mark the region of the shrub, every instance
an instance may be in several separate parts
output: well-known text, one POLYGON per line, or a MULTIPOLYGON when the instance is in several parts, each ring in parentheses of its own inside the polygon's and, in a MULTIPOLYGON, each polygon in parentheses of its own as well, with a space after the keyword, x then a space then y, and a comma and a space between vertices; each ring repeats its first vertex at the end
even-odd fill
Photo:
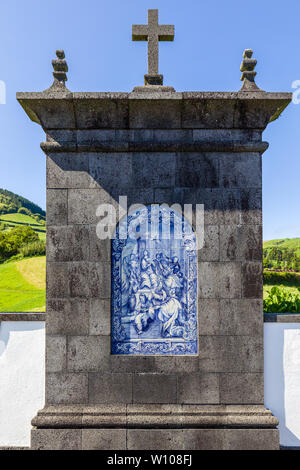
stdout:
POLYGON ((29 209, 28 209, 24 207, 20 207, 18 210, 18 213, 24 214, 30 216, 32 216, 32 214, 29 209))
POLYGON ((279 288, 274 286, 271 290, 267 298, 263 302, 264 313, 300 313, 300 288, 298 288, 299 292, 299 295, 290 292, 283 288, 279 288))
POLYGON ((3 224, 1 221, 0 226, 0 231, 5 231, 9 226, 9 225, 3 222, 3 224))
POLYGON ((264 284, 270 284, 274 285, 275 284, 279 285, 284 284, 289 285, 300 286, 300 275, 299 273, 287 272, 280 272, 264 271, 263 274, 263 278, 264 284))
POLYGON ((30 243, 24 245, 20 247, 18 251, 21 256, 23 257, 27 257, 40 256, 45 255, 46 251, 46 242, 42 240, 37 240, 39 241, 34 241, 30 243))

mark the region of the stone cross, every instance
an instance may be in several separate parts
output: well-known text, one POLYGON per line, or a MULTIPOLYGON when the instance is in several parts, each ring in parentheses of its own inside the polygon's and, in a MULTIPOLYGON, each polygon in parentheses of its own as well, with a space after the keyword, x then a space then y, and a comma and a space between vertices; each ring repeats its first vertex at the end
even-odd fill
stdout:
POLYGON ((145 77, 145 85, 163 85, 163 76, 158 74, 158 41, 174 41, 174 25, 158 25, 158 9, 148 9, 148 25, 132 25, 132 41, 148 41, 148 73, 145 77))

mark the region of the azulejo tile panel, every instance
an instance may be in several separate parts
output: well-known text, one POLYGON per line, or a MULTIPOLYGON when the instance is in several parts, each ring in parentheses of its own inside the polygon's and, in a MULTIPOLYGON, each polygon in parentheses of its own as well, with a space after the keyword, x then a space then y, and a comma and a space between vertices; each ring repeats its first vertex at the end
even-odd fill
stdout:
POLYGON ((121 220, 112 243, 112 354, 123 355, 196 355, 198 351, 197 312, 197 266, 196 235, 188 221, 179 213, 167 207, 156 205, 139 207, 121 220))

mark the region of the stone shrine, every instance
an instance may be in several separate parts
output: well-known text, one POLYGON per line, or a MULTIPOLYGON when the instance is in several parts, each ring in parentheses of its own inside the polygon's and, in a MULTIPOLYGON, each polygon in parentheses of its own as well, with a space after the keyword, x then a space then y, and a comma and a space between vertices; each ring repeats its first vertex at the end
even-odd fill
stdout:
POLYGON ((45 92, 17 93, 17 99, 31 120, 43 127, 47 138, 41 145, 47 160, 46 404, 32 421, 32 449, 176 449, 278 449, 279 443, 278 420, 264 406, 262 279, 262 155, 269 145, 262 140, 263 129, 278 117, 291 100, 291 93, 270 93, 260 90, 255 83, 255 64, 251 50, 246 50, 242 64, 242 89, 237 92, 177 92, 164 84, 158 69, 158 40, 174 40, 174 26, 159 26, 157 10, 150 10, 148 25, 133 26, 133 39, 149 41, 149 68, 144 85, 129 93, 72 93, 65 85, 68 69, 63 50, 53 62, 55 83, 45 92), (196 205, 203 205, 204 243, 197 249, 196 205), (164 216, 170 221, 170 237, 163 238, 164 216), (104 239, 100 221, 106 218, 109 236, 104 239), (169 207, 192 207, 189 216, 169 207), (152 209, 157 211, 156 230, 152 218, 152 209), (126 238, 130 229, 138 235, 126 238), (174 237, 178 226, 182 235, 174 237))

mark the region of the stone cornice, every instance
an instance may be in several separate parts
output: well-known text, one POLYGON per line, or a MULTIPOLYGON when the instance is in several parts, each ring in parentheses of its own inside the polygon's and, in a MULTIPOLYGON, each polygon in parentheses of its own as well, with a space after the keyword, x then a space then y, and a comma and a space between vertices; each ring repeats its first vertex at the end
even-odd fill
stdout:
POLYGON ((71 143, 45 142, 41 143, 41 148, 46 154, 64 152, 99 152, 103 153, 118 152, 184 152, 240 152, 252 152, 261 154, 267 150, 268 146, 268 142, 225 142, 215 141, 207 142, 177 143, 172 141, 159 143, 157 142, 103 142, 102 141, 90 143, 71 143))
POLYGON ((46 314, 42 312, 33 312, 35 313, 27 312, 13 312, 3 313, 4 312, 0 313, 0 322, 7 321, 14 321, 12 322, 19 321, 45 321, 46 317, 46 314))
POLYGON ((269 314, 265 313, 264 316, 264 322, 269 323, 269 322, 286 323, 300 323, 300 314, 285 313, 279 314, 281 313, 277 313, 269 314))
POLYGON ((148 93, 137 92, 127 93, 73 93, 48 91, 39 93, 17 93, 17 98, 30 118, 45 129, 143 129, 147 128, 174 129, 235 129, 239 128, 250 129, 264 129, 268 123, 276 119, 292 99, 292 93, 269 93, 261 91, 244 92, 196 92, 168 93, 164 92, 148 93))

